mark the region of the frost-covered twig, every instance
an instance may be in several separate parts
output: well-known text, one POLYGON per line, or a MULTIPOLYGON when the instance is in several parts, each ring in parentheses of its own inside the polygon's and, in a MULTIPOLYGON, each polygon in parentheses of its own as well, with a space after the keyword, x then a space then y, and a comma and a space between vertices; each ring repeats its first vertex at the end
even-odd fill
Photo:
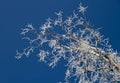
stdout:
POLYGON ((31 24, 26 27, 28 28, 23 29, 21 33, 22 36, 23 34, 23 39, 24 39, 28 40, 29 44, 29 46, 24 49, 22 53, 21 53, 17 51, 17 55, 16 58, 19 59, 24 55, 28 57, 30 56, 31 52, 36 52, 34 51, 38 49, 39 53, 35 55, 37 55, 39 59, 39 61, 42 61, 52 67, 56 66, 58 61, 62 58, 67 61, 67 67, 65 81, 66 83, 70 83, 74 81, 74 83, 92 83, 96 82, 103 83, 108 83, 116 82, 120 81, 120 57, 118 53, 112 49, 111 45, 108 44, 108 39, 106 39, 100 34, 99 30, 94 28, 87 20, 85 16, 85 12, 88 7, 84 7, 81 2, 78 10, 74 10, 72 15, 64 20, 63 21, 62 15, 62 11, 55 13, 58 17, 59 18, 55 19, 48 18, 46 22, 41 26, 39 30, 36 30, 31 24))

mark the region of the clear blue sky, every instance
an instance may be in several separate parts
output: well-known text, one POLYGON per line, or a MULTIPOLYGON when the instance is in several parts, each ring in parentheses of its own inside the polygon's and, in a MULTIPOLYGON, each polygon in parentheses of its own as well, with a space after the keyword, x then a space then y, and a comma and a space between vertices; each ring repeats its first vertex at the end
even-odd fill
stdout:
MULTIPOLYGON (((20 49, 24 48, 24 42, 21 38, 19 34, 21 30, 21 28, 24 28, 28 23, 32 23, 35 27, 39 27, 48 17, 55 17, 54 12, 61 10, 65 13, 62 14, 65 16, 69 16, 73 9, 77 8, 79 4, 80 0, 0 0, 0 83, 55 83, 58 81, 63 81, 65 74, 64 76, 65 70, 64 64, 63 62, 58 64, 58 66, 53 69, 50 68, 45 64, 37 62, 37 58, 33 56, 27 59, 16 60, 14 57, 16 54, 16 49, 20 49)), ((89 9, 88 7, 87 17, 96 27, 101 28, 102 28, 101 33, 106 36, 104 37, 108 37, 110 38, 110 42, 114 48, 118 50, 119 53, 120 51, 120 4, 120 0, 86 0, 85 4, 88 5, 89 9)))

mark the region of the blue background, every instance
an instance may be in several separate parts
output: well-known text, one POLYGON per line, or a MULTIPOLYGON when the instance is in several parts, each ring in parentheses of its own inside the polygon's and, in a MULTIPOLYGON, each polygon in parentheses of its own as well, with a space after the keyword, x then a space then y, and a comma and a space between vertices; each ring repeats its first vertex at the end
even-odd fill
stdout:
MULTIPOLYGON (((37 59, 32 56, 30 58, 26 59, 17 60, 13 57, 16 55, 16 49, 20 49, 24 48, 25 45, 23 40, 21 40, 21 36, 19 34, 21 30, 21 28, 24 28, 28 23, 32 23, 35 27, 39 27, 48 17, 55 17, 54 12, 61 10, 65 13, 63 13, 64 16, 68 16, 73 12, 71 11, 75 9, 78 7, 80 0, 0 0, 0 83, 57 83, 57 81, 63 81, 65 75, 65 71, 64 62, 58 63, 58 67, 57 65, 54 69, 49 68, 46 64, 37 62, 37 59)), ((117 49, 119 53, 120 51, 120 4, 120 0, 86 0, 85 4, 88 5, 89 9, 88 7, 87 17, 96 27, 101 28, 102 28, 101 32, 105 37, 109 37, 110 39, 110 43, 114 49, 117 49)))

